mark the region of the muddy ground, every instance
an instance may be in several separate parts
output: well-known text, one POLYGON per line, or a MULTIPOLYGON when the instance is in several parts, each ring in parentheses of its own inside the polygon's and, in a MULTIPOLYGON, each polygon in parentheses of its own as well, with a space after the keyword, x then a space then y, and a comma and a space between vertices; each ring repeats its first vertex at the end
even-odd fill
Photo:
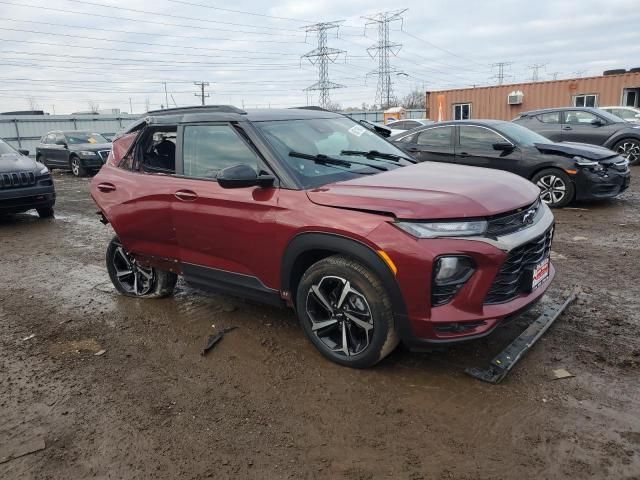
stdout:
POLYGON ((55 219, 43 220, 26 213, 0 222, 0 479, 164 478, 425 479, 534 479, 583 478, 640 479, 640 167, 635 167, 633 188, 616 200, 559 211, 553 256, 559 273, 547 297, 557 302, 576 285, 582 290, 578 302, 571 306, 503 383, 495 387, 464 375, 464 366, 485 364, 526 326, 540 309, 482 341, 428 354, 414 354, 400 348, 377 367, 362 372, 330 364, 311 347, 290 312, 198 292, 180 282, 174 297, 160 300, 139 300, 122 297, 113 292, 104 265, 104 251, 113 231, 98 222, 88 192, 89 180, 55 172, 58 200, 55 219), (205 358, 199 351, 214 328, 238 326, 205 358), (552 380, 552 369, 564 368, 576 377, 552 380), (5 462, 13 455, 33 449, 37 451, 5 462))

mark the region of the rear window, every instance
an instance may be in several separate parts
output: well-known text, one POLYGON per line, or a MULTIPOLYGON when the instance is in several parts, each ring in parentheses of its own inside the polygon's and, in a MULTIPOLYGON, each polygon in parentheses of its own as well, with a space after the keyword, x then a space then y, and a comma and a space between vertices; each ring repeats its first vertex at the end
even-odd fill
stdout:
POLYGON ((548 112, 550 113, 545 113, 538 115, 538 119, 543 123, 554 124, 559 124, 560 122, 560 112, 548 112))

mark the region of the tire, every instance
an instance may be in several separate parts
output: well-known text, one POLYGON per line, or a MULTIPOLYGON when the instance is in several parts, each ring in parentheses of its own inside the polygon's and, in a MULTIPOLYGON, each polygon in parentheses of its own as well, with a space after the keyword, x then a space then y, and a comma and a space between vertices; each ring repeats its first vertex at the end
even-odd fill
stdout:
POLYGON ((575 193, 575 186, 567 174, 560 169, 550 168, 541 171, 535 174, 531 181, 539 187, 541 191, 540 198, 545 203, 551 208, 561 208, 566 206, 574 199, 575 193))
POLYGON ((390 298, 380 279, 364 265, 347 257, 336 255, 321 260, 314 264, 304 273, 297 289, 296 302, 298 317, 304 331, 311 342, 326 358, 341 365, 354 368, 367 368, 376 364, 393 351, 399 342, 395 328, 390 298), (317 328, 322 323, 323 327, 317 328))
POLYGON ((75 156, 70 157, 69 162, 72 174, 77 177, 82 177, 87 175, 87 170, 82 164, 80 158, 74 155, 75 156))
POLYGON ((124 249, 116 235, 110 242, 106 254, 106 263, 109 276, 116 290, 123 295, 138 298, 161 298, 171 295, 177 281, 176 273, 161 270, 151 267, 141 267, 124 249), (129 274, 122 274, 128 270, 129 274))
POLYGON ((53 207, 43 207, 45 208, 40 208, 36 209, 36 210, 38 214, 41 219, 48 218, 50 218, 54 216, 54 211, 53 207))
POLYGON ((640 164, 640 140, 635 139, 631 138, 626 138, 628 139, 623 139, 617 142, 614 145, 612 149, 613 150, 628 160, 630 165, 640 164))

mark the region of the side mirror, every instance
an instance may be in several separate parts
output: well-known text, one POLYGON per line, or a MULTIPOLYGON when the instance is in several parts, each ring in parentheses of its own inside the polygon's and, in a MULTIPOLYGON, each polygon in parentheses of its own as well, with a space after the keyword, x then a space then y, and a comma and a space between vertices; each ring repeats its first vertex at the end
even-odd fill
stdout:
POLYGON ((511 151, 515 149, 514 145, 508 142, 497 142, 499 143, 495 143, 492 145, 494 150, 501 151, 511 151))
POLYGON ((245 188, 254 186, 258 186, 266 188, 272 186, 275 180, 273 176, 264 174, 258 175, 255 170, 246 164, 238 164, 220 170, 217 176, 217 180, 220 186, 224 188, 245 188))
POLYGON ((604 123, 601 119, 597 119, 597 118, 593 120, 592 119, 591 124, 598 127, 604 125, 604 123))
POLYGON ((19 149, 18 152, 23 155, 25 156, 29 156, 29 150, 23 149, 19 149))

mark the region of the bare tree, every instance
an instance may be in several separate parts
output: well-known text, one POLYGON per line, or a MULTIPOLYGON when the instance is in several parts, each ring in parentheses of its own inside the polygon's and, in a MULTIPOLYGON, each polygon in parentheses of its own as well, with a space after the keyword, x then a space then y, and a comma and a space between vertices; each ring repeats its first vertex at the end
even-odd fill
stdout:
POLYGON ((29 96, 26 100, 27 100, 29 106, 29 110, 33 111, 41 109, 40 108, 40 106, 38 105, 33 97, 29 96))
POLYGON ((89 101, 88 104, 90 110, 92 114, 97 114, 99 113, 100 105, 92 101, 89 101))
POLYGON ((326 109, 332 111, 338 111, 342 110, 340 103, 334 102, 330 102, 326 105, 326 109))
POLYGON ((407 109, 425 109, 425 93, 419 89, 415 89, 402 98, 401 106, 407 109))

